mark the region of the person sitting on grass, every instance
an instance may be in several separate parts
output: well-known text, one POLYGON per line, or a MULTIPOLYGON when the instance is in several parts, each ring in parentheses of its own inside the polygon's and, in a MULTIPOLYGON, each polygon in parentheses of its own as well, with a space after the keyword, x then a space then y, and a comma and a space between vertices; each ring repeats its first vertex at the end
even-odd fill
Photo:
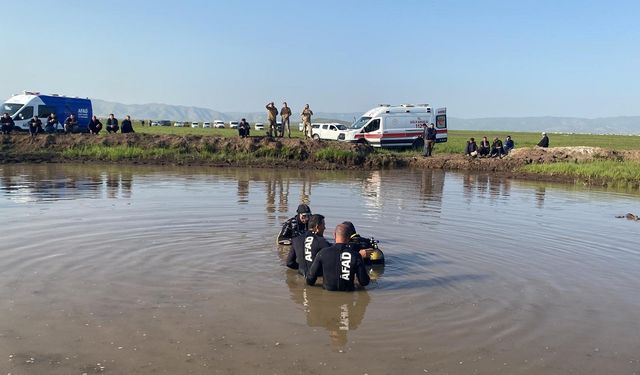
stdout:
POLYGON ((130 115, 126 115, 124 120, 122 121, 121 126, 121 133, 134 133, 134 128, 133 130, 132 122, 130 118, 130 115))
POLYGON ((13 129, 15 125, 15 123, 13 119, 9 116, 8 112, 5 112, 0 120, 1 126, 1 132, 6 135, 10 134, 13 129))
POLYGON ((471 137, 467 142, 467 144, 465 150, 465 155, 472 157, 476 157, 478 154, 478 147, 473 137, 471 137))
POLYGON ((94 115, 90 121, 88 125, 89 130, 90 134, 93 134, 98 135, 102 128, 102 125, 98 118, 94 115))
POLYGON ((485 157, 489 155, 490 151, 490 144, 486 136, 484 136, 480 144, 479 150, 478 150, 480 158, 481 157, 485 157))
POLYGON ((117 133, 119 129, 118 121, 115 117, 114 114, 110 114, 108 119, 107 120, 107 124, 106 129, 108 133, 117 133))
POLYGON ((504 149, 504 153, 505 155, 509 153, 515 146, 514 142, 511 137, 510 135, 506 137, 503 148, 504 149))
POLYGON ((33 116, 29 124, 29 131, 31 138, 31 139, 35 139, 36 135, 44 131, 42 127, 42 122, 37 116, 33 116))
POLYGON ((69 117, 65 120, 64 125, 64 132, 65 134, 69 134, 73 133, 76 129, 78 124, 77 120, 74 114, 73 113, 69 115, 69 117))
POLYGON ((538 144, 537 145, 538 147, 547 148, 549 147, 549 139, 546 133, 547 132, 542 132, 542 137, 538 144))
POLYGON ((497 157, 501 158, 504 154, 503 145, 502 141, 497 137, 495 137, 492 144, 491 149, 491 157, 497 157))

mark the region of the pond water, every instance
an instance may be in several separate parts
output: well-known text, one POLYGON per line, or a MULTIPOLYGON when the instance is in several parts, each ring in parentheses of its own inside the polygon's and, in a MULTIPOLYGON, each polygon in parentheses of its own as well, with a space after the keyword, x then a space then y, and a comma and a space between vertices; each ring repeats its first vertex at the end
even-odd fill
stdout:
POLYGON ((640 374, 640 249, 640 223, 614 217, 640 210, 640 197, 636 192, 612 191, 505 179, 498 176, 405 170, 356 172, 63 165, 1 165, 0 176, 0 373, 25 374, 146 374, 288 374, 299 373, 410 374, 640 374), (284 266, 287 249, 275 246, 275 235, 300 202, 308 203, 314 212, 326 215, 328 239, 337 223, 351 219, 361 234, 379 239, 387 260, 384 269, 372 270, 375 280, 366 289, 350 293, 328 292, 319 287, 307 287, 298 275, 284 266))

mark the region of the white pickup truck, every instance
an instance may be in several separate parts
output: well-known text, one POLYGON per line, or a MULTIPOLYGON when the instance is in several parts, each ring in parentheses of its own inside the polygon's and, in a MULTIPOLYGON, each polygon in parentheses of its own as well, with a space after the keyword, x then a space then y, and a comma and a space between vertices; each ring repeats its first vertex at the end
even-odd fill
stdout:
POLYGON ((338 135, 342 132, 348 130, 348 127, 345 125, 337 123, 312 123, 311 128, 312 138, 318 140, 322 139, 327 140, 338 140, 338 135))

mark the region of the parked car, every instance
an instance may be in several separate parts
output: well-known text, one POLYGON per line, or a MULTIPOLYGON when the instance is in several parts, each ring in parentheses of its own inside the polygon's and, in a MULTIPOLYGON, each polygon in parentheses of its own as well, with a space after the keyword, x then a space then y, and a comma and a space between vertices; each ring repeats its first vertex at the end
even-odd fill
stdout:
POLYGON ((184 127, 184 122, 174 122, 173 126, 176 127, 184 127))
POLYGON ((199 123, 197 122, 192 122, 191 124, 191 128, 199 128, 199 123))
POLYGON ((255 131, 256 130, 264 130, 264 124, 260 122, 258 122, 254 124, 255 131))
POLYGON ((238 127, 239 122, 237 121, 230 121, 229 124, 230 129, 237 129, 238 127))
POLYGON ((225 128, 224 123, 224 121, 219 120, 215 120, 214 123, 214 128, 225 128))
POLYGON ((312 127, 311 131, 312 135, 312 138, 317 140, 321 139, 330 140, 337 140, 340 133, 345 131, 349 128, 345 125, 337 123, 312 123, 312 127))
POLYGON ((211 122, 203 122, 203 123, 202 127, 205 128, 212 128, 211 122))
POLYGON ((161 120, 157 122, 160 124, 158 125, 163 126, 171 126, 171 121, 167 120, 161 120))
POLYGON ((160 126, 159 122, 155 121, 152 121, 150 124, 150 126, 160 126))

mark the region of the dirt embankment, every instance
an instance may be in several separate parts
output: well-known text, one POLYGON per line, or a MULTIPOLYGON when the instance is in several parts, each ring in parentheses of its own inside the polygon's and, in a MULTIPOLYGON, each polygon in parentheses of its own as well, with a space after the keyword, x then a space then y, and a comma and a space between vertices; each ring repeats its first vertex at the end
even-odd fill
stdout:
MULTIPOLYGON (((477 171, 502 174, 508 176, 532 177, 517 171, 519 167, 530 164, 575 161, 608 160, 625 160, 640 161, 640 151, 616 151, 590 147, 523 148, 514 150, 505 158, 471 158, 457 154, 436 154, 429 158, 401 153, 381 153, 368 146, 343 143, 281 138, 276 139, 268 137, 230 138, 192 135, 188 136, 137 134, 94 136, 86 134, 62 135, 41 135, 33 140, 26 134, 14 134, 4 137, 0 146, 0 162, 64 162, 113 161, 138 164, 162 164, 304 168, 327 169, 373 169, 389 167, 408 167, 436 169, 477 171), (99 158, 84 156, 65 156, 64 150, 79 149, 94 146, 126 146, 148 150, 166 150, 171 151, 166 153, 145 154, 141 156, 117 159, 99 158)), ((573 179, 560 176, 545 179, 568 180, 573 179)))

